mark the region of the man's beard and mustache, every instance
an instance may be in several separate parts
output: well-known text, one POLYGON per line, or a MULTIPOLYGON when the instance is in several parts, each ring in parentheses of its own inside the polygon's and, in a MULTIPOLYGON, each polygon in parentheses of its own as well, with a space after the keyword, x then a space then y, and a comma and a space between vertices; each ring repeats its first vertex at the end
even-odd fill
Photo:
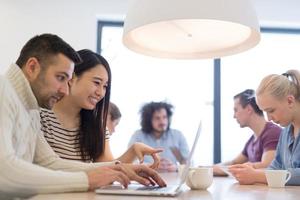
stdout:
POLYGON ((159 124, 158 127, 159 128, 155 130, 156 132, 163 133, 167 130, 168 125, 164 124, 159 124))
POLYGON ((40 107, 48 109, 52 109, 53 105, 63 98, 64 94, 57 92, 47 93, 43 94, 42 91, 49 86, 46 85, 48 85, 46 81, 43 73, 41 73, 37 78, 37 79, 32 82, 31 85, 32 90, 35 96, 40 107))

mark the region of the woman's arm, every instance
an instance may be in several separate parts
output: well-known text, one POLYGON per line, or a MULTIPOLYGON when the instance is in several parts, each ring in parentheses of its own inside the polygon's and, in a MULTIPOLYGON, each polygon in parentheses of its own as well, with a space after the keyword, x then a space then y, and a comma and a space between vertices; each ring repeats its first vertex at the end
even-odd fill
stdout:
MULTIPOLYGON (((140 163, 143 163, 145 154, 146 155, 151 155, 153 158, 154 162, 151 166, 152 168, 156 168, 159 164, 159 159, 157 153, 159 153, 163 151, 162 149, 155 149, 149 146, 142 143, 136 142, 129 147, 126 152, 121 155, 117 160, 121 161, 123 163, 131 163, 137 158, 139 159, 140 163)), ((114 160, 114 158, 112 154, 109 142, 109 140, 106 140, 104 153, 97 159, 97 162, 105 162, 114 160)))
POLYGON ((103 153, 96 161, 96 162, 100 162, 113 161, 114 159, 113 155, 111 151, 110 144, 109 140, 105 140, 105 148, 103 153))
POLYGON ((246 164, 236 164, 238 165, 233 165, 229 167, 229 172, 233 174, 233 176, 237 179, 240 184, 244 185, 248 185, 258 183, 262 183, 266 184, 267 182, 264 170, 255 169, 252 167, 246 164))
POLYGON ((152 156, 154 161, 152 165, 150 166, 153 168, 157 168, 159 164, 159 158, 157 154, 163 151, 162 149, 155 149, 149 146, 142 143, 136 142, 128 148, 126 152, 117 159, 121 161, 121 162, 128 163, 129 163, 133 162, 135 158, 139 158, 137 159, 141 162, 139 163, 143 163, 145 154, 146 155, 150 155, 152 156))

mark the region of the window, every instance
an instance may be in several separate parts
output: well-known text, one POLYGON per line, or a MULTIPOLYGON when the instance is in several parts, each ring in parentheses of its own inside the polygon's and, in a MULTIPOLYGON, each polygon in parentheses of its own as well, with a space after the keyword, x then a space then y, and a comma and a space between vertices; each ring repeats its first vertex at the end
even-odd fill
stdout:
POLYGON ((194 156, 194 164, 211 164, 213 157, 213 108, 212 104, 213 98, 213 60, 176 60, 160 59, 149 57, 134 53, 123 46, 121 40, 123 28, 118 24, 109 24, 104 27, 102 23, 101 34, 101 54, 107 59, 110 64, 112 72, 112 82, 111 101, 115 103, 119 106, 122 113, 122 119, 111 139, 111 146, 114 156, 118 156, 126 150, 129 139, 136 129, 140 129, 140 121, 139 110, 143 104, 152 101, 166 101, 175 106, 171 127, 180 130, 185 135, 189 145, 191 147, 198 125, 200 119, 203 119, 203 131, 200 137, 197 149, 194 156))

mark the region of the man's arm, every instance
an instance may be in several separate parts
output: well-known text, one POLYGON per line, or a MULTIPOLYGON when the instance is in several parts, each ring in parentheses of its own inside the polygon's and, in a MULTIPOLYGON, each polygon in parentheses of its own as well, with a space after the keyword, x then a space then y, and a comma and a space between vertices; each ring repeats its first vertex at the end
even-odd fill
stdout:
POLYGON ((269 150, 271 151, 267 151, 263 153, 261 162, 257 162, 251 163, 248 164, 252 166, 252 167, 257 169, 261 168, 265 168, 269 166, 273 159, 274 159, 276 151, 274 150, 269 150))
POLYGON ((238 180, 240 184, 245 185, 253 184, 258 183, 262 183, 266 184, 267 182, 264 170, 259 169, 255 169, 252 167, 248 165, 244 164, 237 164, 229 167, 229 172, 238 180))
POLYGON ((83 172, 78 172, 74 173, 50 170, 32 163, 31 164, 30 157, 27 161, 18 156, 16 150, 17 148, 24 152, 28 153, 28 157, 30 156, 28 152, 30 149, 28 145, 35 146, 35 137, 32 135, 25 135, 33 131, 31 124, 31 119, 23 112, 24 110, 20 106, 15 99, 17 98, 15 94, 11 92, 9 86, 5 88, 1 87, 3 83, 0 80, 0 160, 0 193, 17 196, 26 196, 41 193, 57 192, 80 191, 86 191, 88 188, 88 182, 87 175, 83 172), (13 131, 20 131, 16 133, 13 131))
POLYGON ((88 189, 91 190, 110 184, 115 181, 119 182, 126 188, 130 182, 130 180, 134 180, 147 185, 147 181, 149 178, 153 180, 155 184, 161 186, 165 183, 153 170, 145 166, 141 165, 136 165, 116 164, 120 162, 114 162, 90 163, 86 163, 75 161, 65 160, 58 157, 54 152, 46 141, 43 135, 41 133, 38 141, 37 148, 36 161, 40 161, 38 163, 52 169, 68 171, 78 171, 82 170, 86 171, 86 175, 88 180, 88 189), (138 173, 141 172, 141 174, 138 173))
POLYGON ((280 133, 282 129, 274 125, 270 128, 266 130, 266 132, 262 135, 260 140, 261 140, 263 151, 262 157, 260 162, 249 163, 253 168, 257 168, 257 169, 261 168, 265 168, 268 167, 274 158, 276 153, 276 150, 280 135, 280 133))
POLYGON ((243 154, 241 153, 231 161, 226 162, 223 164, 228 165, 241 164, 247 162, 248 160, 248 158, 243 154))
POLYGON ((244 155, 241 153, 231 161, 227 161, 222 163, 219 163, 213 166, 213 172, 215 176, 224 176, 228 175, 219 167, 221 166, 225 166, 223 165, 227 166, 231 165, 240 164, 244 163, 248 161, 248 158, 244 155))
POLYGON ((47 142, 44 137, 42 133, 41 132, 38 136, 37 140, 37 144, 35 153, 34 162, 44 167, 55 170, 61 170, 73 172, 78 171, 87 171, 98 167, 114 165, 115 161, 108 162, 88 163, 63 159, 58 156, 53 150, 47 142))

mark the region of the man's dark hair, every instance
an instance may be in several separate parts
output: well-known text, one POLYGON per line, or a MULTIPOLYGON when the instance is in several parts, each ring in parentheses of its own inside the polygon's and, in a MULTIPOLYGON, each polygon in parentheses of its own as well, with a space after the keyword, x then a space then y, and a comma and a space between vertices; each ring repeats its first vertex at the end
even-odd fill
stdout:
POLYGON ((76 64, 80 63, 81 62, 81 58, 80 57, 74 49, 67 43, 59 37, 57 35, 49 34, 41 34, 43 35, 38 35, 32 38, 24 45, 16 62, 17 65, 21 68, 25 65, 29 58, 34 57, 40 62, 42 66, 46 66, 53 62, 52 58, 58 54, 60 53, 64 55, 74 62, 76 64))
POLYGON ((236 99, 238 98, 241 105, 244 109, 247 105, 251 104, 250 105, 253 109, 258 115, 263 116, 263 112, 258 106, 256 102, 255 95, 255 91, 251 89, 246 89, 246 90, 234 96, 234 99, 236 99))
POLYGON ((170 104, 163 102, 149 102, 151 103, 146 104, 142 107, 140 111, 141 117, 141 128, 143 132, 148 134, 152 134, 153 130, 152 123, 152 118, 155 111, 158 111, 162 109, 165 109, 167 113, 168 119, 168 125, 167 130, 169 130, 171 122, 171 118, 173 113, 173 106, 170 104))

